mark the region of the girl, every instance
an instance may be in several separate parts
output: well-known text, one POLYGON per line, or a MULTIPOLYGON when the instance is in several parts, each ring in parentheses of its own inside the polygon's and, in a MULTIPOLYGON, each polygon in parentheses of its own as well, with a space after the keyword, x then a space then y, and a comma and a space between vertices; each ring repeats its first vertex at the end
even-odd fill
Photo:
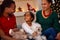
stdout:
POLYGON ((4 40, 17 40, 15 39, 11 37, 10 38, 9 31, 11 29, 16 28, 16 20, 14 15, 13 14, 15 11, 15 6, 16 8, 15 3, 15 2, 11 0, 9 1, 10 0, 7 0, 3 1, 0 7, 0 37, 4 40))
POLYGON ((41 24, 43 30, 41 31, 43 32, 42 35, 46 35, 47 39, 50 40, 55 40, 56 34, 58 32, 60 32, 60 31, 59 27, 60 29, 58 21, 58 16, 56 12, 52 11, 51 6, 50 8, 52 1, 53 0, 41 0, 42 2, 42 10, 39 10, 36 14, 36 22, 40 24, 41 24), (56 33, 56 31, 57 31, 57 32, 56 33))
POLYGON ((30 39, 31 38, 32 40, 32 38, 36 40, 42 40, 41 35, 41 29, 42 31, 41 25, 40 25, 37 23, 35 23, 33 22, 34 18, 34 14, 33 13, 28 11, 28 13, 27 11, 24 15, 24 18, 26 22, 22 24, 22 27, 28 35, 30 39))

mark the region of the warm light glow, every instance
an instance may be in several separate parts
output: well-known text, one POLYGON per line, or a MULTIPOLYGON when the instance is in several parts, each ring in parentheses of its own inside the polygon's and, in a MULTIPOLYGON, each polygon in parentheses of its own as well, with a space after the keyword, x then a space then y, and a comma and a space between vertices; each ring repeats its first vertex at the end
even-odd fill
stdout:
MULTIPOLYGON (((29 10, 22 9, 22 12, 25 12, 29 10)), ((38 8, 35 8, 36 11, 38 11, 38 8)), ((16 12, 18 12, 18 9, 16 9, 16 12)))
POLYGON ((36 11, 38 11, 38 8, 35 8, 36 11))
POLYGON ((18 9, 16 9, 16 12, 18 12, 18 9))
POLYGON ((26 12, 24 11, 26 10, 22 9, 23 12, 26 12))

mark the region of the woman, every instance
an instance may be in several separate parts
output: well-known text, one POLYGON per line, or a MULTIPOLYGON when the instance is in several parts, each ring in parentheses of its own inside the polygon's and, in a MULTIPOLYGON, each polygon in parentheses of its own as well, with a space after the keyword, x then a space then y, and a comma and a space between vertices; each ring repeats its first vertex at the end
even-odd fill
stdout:
POLYGON ((10 37, 9 32, 10 29, 16 28, 16 20, 14 15, 13 14, 15 11, 15 2, 10 0, 11 1, 7 0, 5 1, 3 1, 0 7, 0 37, 4 40, 17 40, 15 39, 10 37))
POLYGON ((42 35, 45 35, 46 36, 48 40, 55 40, 56 34, 56 33, 60 31, 59 26, 58 20, 58 16, 56 12, 52 11, 51 6, 50 8, 52 1, 53 0, 42 0, 42 10, 38 11, 36 14, 36 23, 37 21, 40 25, 41 23, 42 29, 42 35))

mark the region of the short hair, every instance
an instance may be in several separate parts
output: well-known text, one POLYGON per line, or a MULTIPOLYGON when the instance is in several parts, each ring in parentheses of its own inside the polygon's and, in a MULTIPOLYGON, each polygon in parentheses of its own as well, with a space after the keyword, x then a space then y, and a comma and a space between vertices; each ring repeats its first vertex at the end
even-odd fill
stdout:
POLYGON ((34 19, 35 18, 33 13, 29 11, 27 11, 27 13, 26 11, 24 15, 25 17, 28 12, 33 19, 32 20, 33 22, 34 19))

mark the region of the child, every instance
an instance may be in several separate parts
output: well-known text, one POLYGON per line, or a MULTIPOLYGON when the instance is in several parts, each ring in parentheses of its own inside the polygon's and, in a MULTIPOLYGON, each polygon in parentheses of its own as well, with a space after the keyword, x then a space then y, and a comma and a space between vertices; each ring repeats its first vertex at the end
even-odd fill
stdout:
POLYGON ((36 40, 44 40, 42 39, 44 37, 45 40, 46 38, 44 35, 42 38, 41 34, 41 31, 42 29, 40 24, 36 23, 33 22, 34 18, 34 14, 33 13, 28 11, 28 13, 27 11, 24 15, 24 18, 26 22, 22 24, 22 27, 28 35, 28 36, 31 40, 32 38, 36 40))

